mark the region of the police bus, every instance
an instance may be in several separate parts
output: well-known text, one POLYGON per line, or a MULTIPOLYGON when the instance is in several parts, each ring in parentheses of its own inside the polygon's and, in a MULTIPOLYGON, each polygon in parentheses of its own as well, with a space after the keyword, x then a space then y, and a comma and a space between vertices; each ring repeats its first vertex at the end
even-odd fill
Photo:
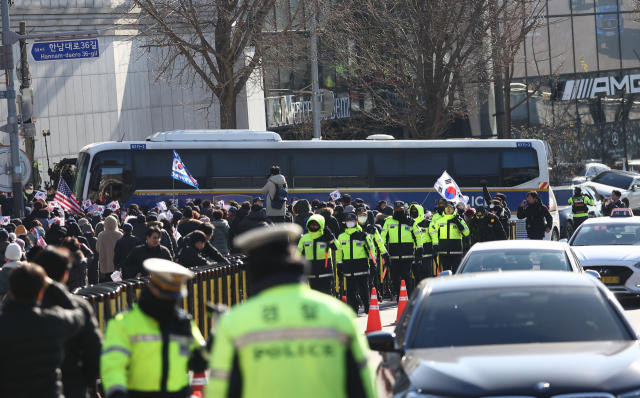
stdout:
POLYGON ((240 203, 259 195, 271 166, 279 166, 289 185, 289 198, 329 200, 329 193, 337 189, 374 206, 382 199, 391 204, 396 200, 421 203, 426 209, 433 209, 435 200, 441 196, 433 190, 434 184, 445 170, 454 178, 464 194, 470 196, 470 206, 485 205, 480 181, 486 180, 491 193, 503 192, 507 197, 507 203, 514 213, 528 191, 537 190, 544 204, 549 204, 549 181, 544 143, 536 140, 397 140, 385 135, 370 136, 367 140, 351 141, 312 140, 308 141, 283 141, 277 133, 265 131, 235 130, 181 130, 153 134, 142 142, 113 142, 90 144, 80 151, 77 162, 77 175, 74 192, 77 197, 103 204, 116 200, 126 206, 132 203, 154 207, 157 202, 175 198, 180 206, 196 198, 228 202, 232 199, 240 203), (187 169, 198 182, 201 192, 171 177, 173 150, 177 151, 187 169))

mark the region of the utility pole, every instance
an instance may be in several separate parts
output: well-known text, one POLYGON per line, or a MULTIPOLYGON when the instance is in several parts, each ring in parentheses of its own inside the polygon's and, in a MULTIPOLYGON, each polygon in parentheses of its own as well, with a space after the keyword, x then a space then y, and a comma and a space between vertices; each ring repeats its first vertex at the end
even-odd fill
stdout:
POLYGON ((19 140, 19 134, 17 122, 16 92, 14 86, 14 73, 12 39, 10 27, 9 8, 9 0, 1 0, 2 25, 3 65, 5 69, 6 83, 7 88, 6 94, 8 114, 7 121, 7 131, 10 136, 12 187, 14 203, 14 216, 22 218, 24 214, 22 188, 22 172, 20 163, 19 140))
MULTIPOLYGON (((511 139, 510 132, 506 132, 505 123, 504 94, 504 84, 503 80, 502 69, 496 71, 496 62, 495 51, 494 54, 494 77, 496 77, 494 84, 495 107, 496 125, 496 131, 498 139, 511 139)), ((495 27, 496 35, 499 35, 499 18, 496 17, 495 27)))
POLYGON ((318 54, 317 47, 316 22, 316 16, 313 14, 311 22, 311 40, 310 44, 311 50, 311 68, 312 90, 312 96, 311 100, 312 104, 313 132, 313 139, 321 139, 320 109, 319 92, 318 54))
MULTIPOLYGON (((24 98, 25 90, 29 90, 30 86, 29 77, 30 77, 28 59, 27 39, 20 39, 20 52, 21 56, 20 59, 21 83, 20 90, 24 98)), ((25 145, 26 153, 32 164, 31 166, 32 170, 30 182, 36 186, 38 181, 37 175, 38 169, 33 166, 34 162, 35 140, 34 138, 25 136, 25 145)), ((26 27, 26 22, 22 21, 19 25, 19 33, 22 37, 27 34, 26 27)), ((23 123, 27 123, 29 120, 22 120, 23 123)))

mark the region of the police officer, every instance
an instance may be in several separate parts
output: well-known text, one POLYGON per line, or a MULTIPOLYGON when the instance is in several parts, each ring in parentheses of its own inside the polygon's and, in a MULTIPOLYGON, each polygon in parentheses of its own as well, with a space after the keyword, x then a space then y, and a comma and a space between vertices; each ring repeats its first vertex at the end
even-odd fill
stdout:
POLYGON ((150 275, 150 280, 142 292, 138 303, 130 310, 119 314, 108 323, 100 362, 101 380, 107 398, 146 397, 191 397, 188 370, 203 372, 207 367, 205 341, 190 315, 176 306, 187 293, 185 282, 195 276, 191 271, 170 261, 162 259, 149 259, 144 261, 143 266, 150 275))
POLYGON ((325 220, 322 215, 314 214, 307 220, 307 227, 308 233, 302 236, 298 244, 296 251, 296 258, 300 259, 302 256, 311 263, 311 272, 309 276, 309 284, 312 289, 331 295, 334 278, 332 255, 331 250, 338 251, 338 244, 334 236, 329 229, 325 227, 325 220))
POLYGON ((340 301, 310 289, 303 281, 310 268, 292 257, 289 242, 302 235, 302 228, 296 225, 275 224, 271 229, 255 229, 237 237, 235 245, 248 255, 246 261, 253 289, 251 297, 242 305, 234 306, 229 313, 221 316, 217 326, 210 363, 210 381, 204 392, 207 398, 235 397, 261 397, 265 396, 330 398, 339 397, 374 397, 373 371, 367 363, 368 347, 365 336, 356 329, 353 312, 340 301))
POLYGON ((413 204, 409 208, 409 213, 412 219, 413 218, 420 229, 422 241, 423 255, 421 261, 416 260, 413 269, 413 273, 416 280, 416 286, 423 279, 433 277, 432 256, 433 258, 432 249, 432 243, 430 234, 428 232, 430 221, 425 218, 423 207, 421 205, 413 204))
POLYGON ((462 259, 463 252, 462 239, 463 236, 469 236, 470 232, 465 222, 456 212, 456 205, 452 202, 447 202, 444 215, 431 224, 430 231, 434 253, 438 253, 442 270, 450 270, 455 273, 462 259))
MULTIPOLYGON (((371 239, 374 243, 374 247, 372 247, 372 256, 377 259, 381 256, 384 262, 383 266, 390 267, 391 262, 390 257, 382 240, 380 234, 382 227, 376 224, 372 212, 364 207, 360 207, 356 209, 358 224, 371 239)), ((377 275, 379 275, 379 269, 376 268, 376 264, 372 264, 374 268, 371 273, 370 278, 370 284, 373 288, 376 286, 375 281, 377 281, 377 275)))
POLYGON ((370 267, 373 262, 372 255, 374 248, 372 238, 357 224, 357 217, 355 213, 348 213, 345 219, 345 231, 338 237, 339 245, 337 253, 337 260, 338 274, 343 275, 346 279, 346 294, 347 304, 352 307, 357 315, 359 306, 356 292, 358 288, 364 308, 366 314, 368 314, 370 295, 369 278, 370 272, 375 272, 375 267, 370 267))
POLYGON ((507 240, 507 236, 501 221, 500 216, 504 211, 501 200, 493 200, 489 206, 489 212, 483 220, 483 241, 486 242, 498 240, 507 240))
POLYGON ((572 207, 573 219, 574 231, 589 217, 589 210, 588 205, 594 205, 594 200, 587 195, 583 194, 580 186, 576 186, 574 189, 574 196, 569 199, 568 202, 572 207))
POLYGON ((388 245, 390 257, 393 261, 393 265, 390 269, 395 294, 399 298, 400 286, 400 279, 404 280, 407 286, 407 293, 410 295, 412 291, 411 276, 411 267, 414 261, 420 261, 423 257, 423 253, 421 231, 414 219, 407 215, 404 202, 398 201, 394 203, 394 211, 393 216, 386 219, 383 228, 381 236, 384 242, 388 245))

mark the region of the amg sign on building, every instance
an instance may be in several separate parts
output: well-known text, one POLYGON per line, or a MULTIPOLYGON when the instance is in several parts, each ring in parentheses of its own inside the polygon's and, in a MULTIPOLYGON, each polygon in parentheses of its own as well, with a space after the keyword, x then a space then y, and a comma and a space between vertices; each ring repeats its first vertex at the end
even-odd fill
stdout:
POLYGON ((595 97, 599 94, 605 96, 615 95, 616 93, 621 92, 628 94, 635 93, 640 93, 640 74, 628 75, 618 78, 612 76, 608 77, 602 77, 587 79, 573 80, 569 80, 565 82, 559 82, 556 87, 557 91, 556 99, 563 100, 569 100, 589 98, 595 97))

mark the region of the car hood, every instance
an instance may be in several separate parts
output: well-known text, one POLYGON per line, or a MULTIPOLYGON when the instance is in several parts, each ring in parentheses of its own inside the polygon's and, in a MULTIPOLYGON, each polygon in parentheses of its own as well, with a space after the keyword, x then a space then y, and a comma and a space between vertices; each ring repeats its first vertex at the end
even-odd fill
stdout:
POLYGON ((604 265, 619 264, 622 262, 630 262, 632 265, 640 261, 640 251, 638 246, 630 245, 620 245, 612 246, 601 245, 597 246, 570 246, 578 258, 582 266, 593 265, 604 265))
POLYGON ((468 397, 497 396, 502 395, 547 397, 558 394, 582 392, 607 391, 616 394, 640 388, 640 350, 637 341, 604 341, 592 342, 503 345, 408 350, 402 362, 413 388, 420 389, 425 393, 445 396, 468 397), (539 392, 533 387, 540 382, 550 383, 549 391, 539 392))

